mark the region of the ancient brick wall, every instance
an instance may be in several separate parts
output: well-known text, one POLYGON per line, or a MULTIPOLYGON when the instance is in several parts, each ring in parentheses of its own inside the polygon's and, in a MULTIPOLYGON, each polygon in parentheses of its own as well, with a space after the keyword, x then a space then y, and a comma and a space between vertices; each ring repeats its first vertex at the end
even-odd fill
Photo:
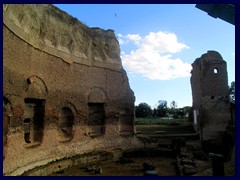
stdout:
POLYGON ((202 141, 203 140, 214 138, 220 135, 221 133, 226 131, 226 128, 231 119, 230 110, 229 96, 228 91, 228 86, 227 67, 226 63, 218 52, 214 51, 208 51, 207 53, 196 59, 192 65, 193 69, 192 68, 191 84, 192 88, 193 106, 194 125, 196 130, 200 133, 202 141))
POLYGON ((114 151, 115 147, 123 149, 140 146, 139 142, 134 138, 134 104, 135 98, 133 92, 130 88, 127 76, 121 64, 119 44, 112 30, 103 30, 99 28, 90 28, 64 12, 51 5, 3 5, 4 14, 3 39, 3 63, 4 129, 4 175, 18 175, 37 166, 43 165, 55 160, 97 150, 114 151))

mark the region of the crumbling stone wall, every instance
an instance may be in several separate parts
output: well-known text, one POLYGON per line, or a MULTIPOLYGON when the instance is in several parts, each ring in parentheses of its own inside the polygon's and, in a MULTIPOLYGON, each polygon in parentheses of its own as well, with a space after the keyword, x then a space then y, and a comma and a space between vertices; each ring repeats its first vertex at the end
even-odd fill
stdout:
POLYGON ((19 175, 28 170, 55 160, 97 150, 112 151, 116 148, 124 149, 139 146, 139 142, 134 138, 134 93, 130 88, 127 76, 121 64, 119 45, 113 30, 103 30, 99 28, 90 28, 80 22, 66 13, 51 5, 5 5, 3 7, 4 18, 3 33, 3 61, 4 131, 4 155, 3 170, 5 175, 19 175))
POLYGON ((192 65, 193 69, 192 70, 191 82, 192 90, 193 104, 193 108, 194 124, 195 130, 199 132, 202 140, 212 139, 220 136, 220 134, 226 131, 226 128, 231 119, 229 97, 228 88, 227 65, 220 54, 215 51, 208 51, 207 53, 196 59, 192 65))

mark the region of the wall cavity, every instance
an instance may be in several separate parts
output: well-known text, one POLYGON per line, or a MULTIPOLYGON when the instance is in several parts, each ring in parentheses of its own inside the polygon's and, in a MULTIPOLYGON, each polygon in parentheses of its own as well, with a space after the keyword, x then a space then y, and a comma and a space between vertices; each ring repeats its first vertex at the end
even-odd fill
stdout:
POLYGON ((88 122, 89 130, 88 134, 91 136, 96 136, 103 135, 105 132, 105 114, 104 103, 88 103, 89 111, 88 122))
POLYGON ((64 141, 72 139, 73 135, 73 129, 74 115, 71 109, 67 107, 63 107, 60 111, 59 114, 59 118, 58 122, 59 132, 61 140, 59 141, 64 141))
POLYGON ((24 139, 26 143, 41 143, 43 138, 44 123, 45 109, 44 104, 45 106, 45 100, 41 99, 27 98, 26 97, 24 101, 25 103, 25 109, 24 114, 25 112, 25 118, 23 123, 24 125, 24 139))

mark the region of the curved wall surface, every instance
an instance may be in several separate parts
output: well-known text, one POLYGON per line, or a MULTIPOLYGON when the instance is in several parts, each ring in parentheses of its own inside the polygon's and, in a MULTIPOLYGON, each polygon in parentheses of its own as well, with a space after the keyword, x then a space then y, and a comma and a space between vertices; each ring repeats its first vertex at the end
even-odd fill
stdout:
POLYGON ((51 5, 5 5, 3 7, 4 22, 3 29, 3 76, 3 86, 4 136, 4 175, 20 175, 27 171, 60 159, 90 152, 94 150, 113 151, 120 148, 124 149, 141 146, 134 136, 134 93, 130 88, 127 76, 121 64, 119 44, 112 30, 104 30, 97 28, 90 28, 80 22, 66 13, 51 5))

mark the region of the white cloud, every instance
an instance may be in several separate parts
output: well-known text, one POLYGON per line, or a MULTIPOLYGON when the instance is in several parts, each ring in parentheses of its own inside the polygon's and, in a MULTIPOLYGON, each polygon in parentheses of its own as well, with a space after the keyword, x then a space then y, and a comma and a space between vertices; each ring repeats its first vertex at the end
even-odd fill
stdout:
POLYGON ((129 34, 125 37, 128 38, 130 40, 134 41, 138 41, 141 40, 141 36, 138 34, 129 34))
POLYGON ((177 36, 173 33, 171 33, 163 32, 160 31, 155 33, 154 32, 150 32, 148 35, 143 38, 143 42, 142 45, 151 47, 153 50, 158 52, 161 53, 167 52, 174 53, 178 52, 185 48, 187 48, 189 47, 184 44, 180 43, 177 41, 177 36))
POLYGON ((121 36, 127 43, 128 40, 132 41, 137 45, 137 49, 132 51, 128 54, 122 53, 121 59, 122 57, 123 66, 133 73, 139 73, 146 77, 150 79, 161 80, 168 80, 181 77, 185 77, 190 76, 191 65, 187 63, 184 63, 181 59, 177 58, 176 59, 172 58, 172 54, 180 51, 184 49, 189 48, 187 45, 178 42, 177 37, 174 33, 170 33, 164 32, 158 31, 160 32, 151 32, 143 38, 138 34, 130 34, 126 36, 121 36))
POLYGON ((122 34, 117 34, 117 36, 121 38, 122 36, 122 34))
POLYGON ((122 39, 118 39, 119 43, 120 44, 124 44, 124 41, 122 39))

